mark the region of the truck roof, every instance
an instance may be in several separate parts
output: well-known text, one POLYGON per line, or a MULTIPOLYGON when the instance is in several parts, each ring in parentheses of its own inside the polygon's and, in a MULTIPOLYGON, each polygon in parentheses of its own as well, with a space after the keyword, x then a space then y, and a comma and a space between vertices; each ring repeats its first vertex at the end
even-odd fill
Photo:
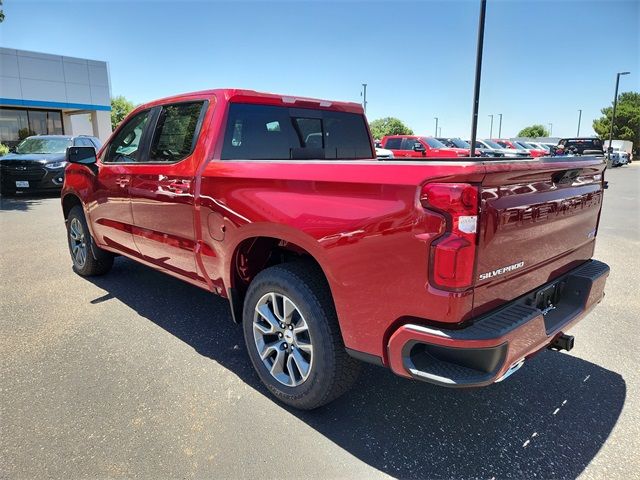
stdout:
POLYGON ((308 108, 334 110, 346 112, 364 114, 362 106, 358 103, 352 102, 345 102, 297 96, 254 91, 255 90, 224 88, 226 89, 212 89, 180 94, 156 100, 141 105, 135 110, 139 110, 163 104, 189 100, 197 98, 216 97, 218 102, 229 103, 251 103, 290 107, 308 108))

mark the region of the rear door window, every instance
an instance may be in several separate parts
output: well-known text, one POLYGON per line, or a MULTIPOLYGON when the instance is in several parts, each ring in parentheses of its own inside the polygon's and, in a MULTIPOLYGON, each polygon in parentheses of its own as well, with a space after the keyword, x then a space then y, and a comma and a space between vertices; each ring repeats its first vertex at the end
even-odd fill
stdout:
POLYGON ((163 106, 159 114, 149 152, 149 162, 177 162, 190 155, 195 147, 200 121, 203 111, 204 102, 200 101, 163 106))
POLYGON ((369 159, 374 158, 369 136, 363 115, 353 113, 249 104, 235 103, 230 106, 221 159, 273 160, 306 159, 369 159))
POLYGON ((412 138, 403 138, 401 146, 401 150, 413 150, 416 143, 419 143, 418 139, 412 138))

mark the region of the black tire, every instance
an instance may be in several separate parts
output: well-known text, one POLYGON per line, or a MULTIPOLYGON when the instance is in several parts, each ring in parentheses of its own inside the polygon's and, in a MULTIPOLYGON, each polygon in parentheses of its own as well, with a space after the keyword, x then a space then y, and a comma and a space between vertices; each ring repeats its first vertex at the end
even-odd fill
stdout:
POLYGON ((91 235, 81 206, 77 205, 71 209, 66 221, 67 231, 67 238, 74 271, 82 276, 94 276, 106 274, 112 267, 114 259, 114 255, 96 246, 91 235), (77 255, 74 255, 74 244, 78 244, 79 240, 74 240, 72 235, 77 233, 77 226, 76 222, 80 223, 82 235, 81 245, 84 250, 84 261, 81 262, 77 255))
POLYGON ((322 271, 312 262, 296 262, 283 264, 268 268, 259 273, 251 283, 245 298, 243 316, 243 327, 245 340, 251 361, 261 380, 275 397, 286 404, 299 409, 310 410, 321 406, 332 401, 348 390, 356 380, 360 369, 360 362, 348 355, 343 342, 330 290, 322 271), (260 299, 272 292, 285 296, 293 302, 306 322, 313 351, 313 357, 307 379, 296 386, 288 386, 280 382, 272 375, 260 356, 254 335, 254 313, 260 299))

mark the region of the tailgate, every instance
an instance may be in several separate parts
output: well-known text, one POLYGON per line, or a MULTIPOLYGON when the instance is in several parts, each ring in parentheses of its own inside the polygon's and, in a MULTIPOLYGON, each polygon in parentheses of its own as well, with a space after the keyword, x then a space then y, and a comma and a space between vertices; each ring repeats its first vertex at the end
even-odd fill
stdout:
POLYGON ((579 160, 557 162, 551 159, 504 163, 488 163, 486 175, 481 185, 480 236, 478 242, 473 316, 481 314, 534 289, 590 259, 593 253, 602 199, 604 161, 595 157, 580 157, 579 160))

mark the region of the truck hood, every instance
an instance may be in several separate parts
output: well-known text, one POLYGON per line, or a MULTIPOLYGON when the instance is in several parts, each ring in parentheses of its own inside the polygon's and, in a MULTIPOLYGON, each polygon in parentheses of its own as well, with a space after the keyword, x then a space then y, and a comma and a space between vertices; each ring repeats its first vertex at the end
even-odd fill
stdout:
POLYGON ((65 153, 43 154, 26 154, 10 153, 0 158, 0 162, 5 163, 3 162, 21 161, 36 162, 44 164, 58 162, 65 160, 65 153))

